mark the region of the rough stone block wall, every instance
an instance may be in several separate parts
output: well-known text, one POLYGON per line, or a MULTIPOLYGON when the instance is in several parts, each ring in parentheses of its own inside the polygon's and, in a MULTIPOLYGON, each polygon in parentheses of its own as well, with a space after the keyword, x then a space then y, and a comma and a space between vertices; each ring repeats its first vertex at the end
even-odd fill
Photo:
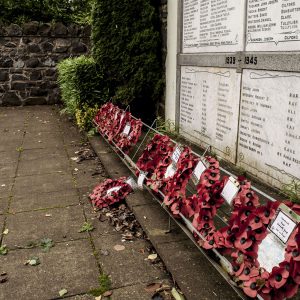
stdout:
POLYGON ((73 24, 66 26, 61 23, 56 23, 52 24, 48 23, 31 22, 25 24, 21 27, 15 24, 11 24, 6 27, 0 27, 0 105, 5 106, 48 104, 58 103, 60 99, 59 89, 56 82, 57 78, 56 64, 63 59, 88 53, 90 45, 90 28, 80 26, 73 24))

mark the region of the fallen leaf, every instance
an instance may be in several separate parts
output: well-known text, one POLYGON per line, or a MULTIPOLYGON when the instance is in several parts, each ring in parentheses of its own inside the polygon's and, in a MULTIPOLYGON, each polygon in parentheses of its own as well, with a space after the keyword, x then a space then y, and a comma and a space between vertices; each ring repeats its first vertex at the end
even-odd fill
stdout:
POLYGON ((78 168, 74 168, 74 171, 77 172, 78 170, 78 168))
POLYGON ((7 184, 2 184, 1 187, 5 187, 6 185, 7 184))
POLYGON ((121 245, 115 245, 114 248, 116 251, 120 251, 125 250, 125 246, 121 245))
POLYGON ((172 296, 177 300, 185 300, 184 296, 176 290, 177 289, 173 287, 171 291, 172 296))
POLYGON ((152 284, 148 284, 145 288, 145 291, 150 293, 152 294, 158 290, 161 286, 161 283, 150 283, 152 284))
POLYGON ((9 233, 9 229, 5 229, 3 232, 3 235, 7 235, 9 233))
POLYGON ((157 254, 150 254, 148 257, 149 260, 155 260, 157 258, 157 254))
POLYGON ((6 255, 8 253, 8 249, 6 245, 2 245, 1 247, 0 245, 0 255, 6 255))
POLYGON ((52 214, 45 214, 45 217, 52 217, 52 214))
POLYGON ((109 290, 111 291, 107 291, 102 295, 105 297, 110 297, 113 293, 113 291, 109 290))
POLYGON ((102 296, 101 295, 97 297, 95 297, 95 300, 101 300, 102 296))
POLYGON ((31 258, 25 262, 25 265, 36 266, 40 264, 40 261, 38 257, 33 257, 31 258))
POLYGON ((61 297, 67 294, 69 292, 65 289, 63 289, 59 291, 59 296, 61 297))

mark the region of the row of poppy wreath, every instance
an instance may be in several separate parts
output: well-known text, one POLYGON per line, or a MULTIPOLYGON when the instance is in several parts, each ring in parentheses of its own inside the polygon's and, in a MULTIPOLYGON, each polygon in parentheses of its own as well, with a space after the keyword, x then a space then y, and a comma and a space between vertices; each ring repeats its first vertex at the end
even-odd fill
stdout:
MULTIPOLYGON (((163 203, 168 206, 175 217, 180 217, 180 213, 193 221, 193 227, 204 237, 204 241, 195 233, 195 237, 203 248, 208 249, 215 248, 225 255, 231 256, 233 268, 232 273, 233 279, 244 291, 247 295, 254 298, 259 294, 265 299, 282 299, 289 298, 296 294, 300 280, 300 237, 299 226, 294 230, 286 245, 284 259, 269 271, 259 265, 258 257, 259 247, 264 239, 268 236, 268 225, 272 222, 281 202, 269 202, 265 205, 261 206, 257 195, 252 191, 250 182, 241 177, 238 178, 239 190, 231 202, 232 212, 227 226, 217 230, 213 220, 224 201, 222 191, 230 179, 226 176, 221 179, 218 160, 206 155, 204 163, 198 156, 194 155, 189 147, 185 146, 179 147, 171 141, 169 137, 156 134, 146 147, 137 162, 137 168, 136 175, 159 196, 159 192, 164 193, 163 203), (196 193, 190 196, 186 195, 187 186, 192 178, 196 184, 196 193)), ((98 207, 103 207, 120 201, 133 191, 132 187, 125 182, 125 177, 117 180, 108 180, 96 187, 91 197, 93 204, 98 207)), ((109 138, 113 120, 108 121, 103 119, 99 122, 101 132, 109 138)), ((283 202, 295 212, 300 215, 300 206, 289 202, 283 202)), ((111 111, 109 103, 102 112, 111 111)), ((102 114, 98 113, 99 121, 102 114)))
POLYGON ((122 150, 124 153, 128 153, 132 146, 137 143, 142 132, 142 121, 133 117, 130 112, 122 110, 117 106, 110 102, 106 102, 99 110, 94 119, 94 121, 97 125, 98 132, 107 137, 109 142, 114 142, 118 148, 122 150))

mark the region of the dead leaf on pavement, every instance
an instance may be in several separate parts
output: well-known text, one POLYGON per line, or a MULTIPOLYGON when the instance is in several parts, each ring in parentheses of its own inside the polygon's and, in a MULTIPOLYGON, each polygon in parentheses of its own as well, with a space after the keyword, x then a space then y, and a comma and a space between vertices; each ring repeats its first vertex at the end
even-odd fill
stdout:
POLYGON ((107 291, 102 295, 105 297, 110 297, 113 293, 113 291, 109 290, 111 291, 107 291))
POLYGON ((154 260, 158 257, 157 254, 150 254, 148 257, 149 260, 154 260))
POLYGON ((121 245, 115 245, 114 248, 116 251, 121 251, 125 250, 125 246, 121 245))
POLYGON ((61 297, 67 294, 69 292, 65 289, 63 289, 59 291, 59 296, 61 297))
POLYGON ((163 284, 159 283, 150 283, 152 284, 148 284, 145 288, 145 291, 152 294, 158 290, 161 286, 163 284))

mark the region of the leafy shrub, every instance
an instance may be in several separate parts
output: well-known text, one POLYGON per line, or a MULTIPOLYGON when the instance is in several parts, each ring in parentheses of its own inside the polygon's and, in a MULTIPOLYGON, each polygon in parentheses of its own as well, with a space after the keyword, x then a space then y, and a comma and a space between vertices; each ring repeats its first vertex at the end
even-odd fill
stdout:
POLYGON ((76 122, 80 129, 84 130, 89 131, 94 127, 93 122, 93 120, 99 109, 99 107, 97 106, 93 107, 89 107, 86 105, 84 105, 82 109, 76 109, 75 118, 76 116, 76 122))
POLYGON ((126 105, 131 103, 131 111, 135 114, 145 119, 152 119, 155 114, 157 104, 162 92, 163 81, 160 51, 160 39, 158 14, 150 0, 96 0, 94 6, 92 16, 92 28, 93 56, 100 68, 113 96, 113 101, 126 105))
POLYGON ((77 110, 81 110, 87 107, 94 107, 98 104, 100 104, 102 99, 107 99, 107 94, 104 82, 103 77, 93 58, 85 56, 80 56, 75 58, 69 58, 62 61, 58 64, 58 81, 61 91, 62 99, 66 107, 66 112, 74 116, 77 110))
POLYGON ((90 23, 90 13, 92 8, 93 0, 19 0, 0 0, 0 22, 5 23, 18 23, 18 24, 32 20, 44 22, 56 21, 60 21, 64 23, 72 23, 83 24, 90 23))

